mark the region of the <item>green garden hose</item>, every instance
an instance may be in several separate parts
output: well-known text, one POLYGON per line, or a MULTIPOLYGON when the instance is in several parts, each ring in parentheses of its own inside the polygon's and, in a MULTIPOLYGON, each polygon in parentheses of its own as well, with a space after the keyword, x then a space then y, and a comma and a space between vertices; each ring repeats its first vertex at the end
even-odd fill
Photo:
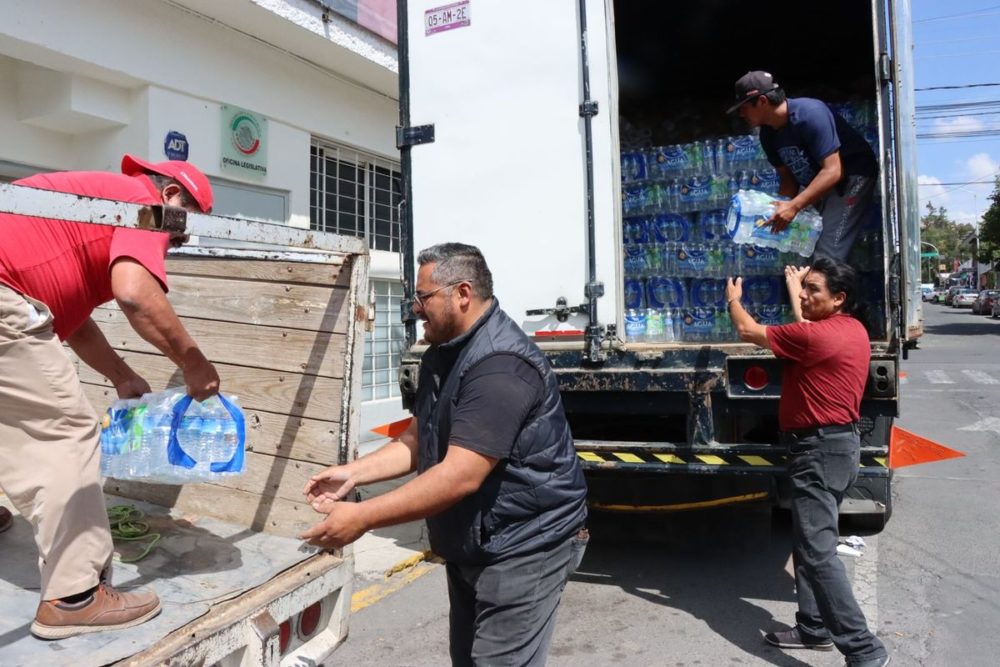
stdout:
POLYGON ((113 540, 130 541, 137 541, 148 540, 149 542, 138 556, 127 558, 119 555, 119 561, 123 563, 133 563, 141 560, 148 555, 161 538, 161 533, 149 533, 149 524, 143 521, 144 513, 131 505, 114 505, 107 509, 108 517, 111 528, 111 532, 113 540))

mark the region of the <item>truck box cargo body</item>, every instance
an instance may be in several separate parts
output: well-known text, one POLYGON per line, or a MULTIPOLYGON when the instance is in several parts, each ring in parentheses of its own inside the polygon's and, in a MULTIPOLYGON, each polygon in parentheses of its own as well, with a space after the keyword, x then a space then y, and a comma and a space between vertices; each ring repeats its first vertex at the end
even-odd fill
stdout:
MULTIPOLYGON (((144 512, 150 535, 133 543, 115 540, 115 549, 124 559, 140 555, 154 533, 160 535, 148 555, 134 563, 115 563, 114 583, 120 587, 146 586, 159 593, 164 611, 147 623, 121 631, 88 634, 52 642, 40 641, 27 633, 38 601, 37 557, 29 524, 19 519, 3 537, 4 573, 0 581, 0 632, 4 637, 4 665, 206 665, 235 666, 321 664, 347 634, 353 573, 353 550, 325 552, 306 545, 296 537, 319 518, 301 494, 308 477, 330 465, 356 457, 361 366, 366 312, 368 254, 363 240, 217 217, 187 214, 186 228, 194 234, 268 243, 268 249, 193 247, 170 252, 167 263, 171 302, 182 322, 221 375, 221 391, 238 397, 246 417, 246 463, 244 473, 198 484, 164 485, 107 478, 108 505, 132 505, 144 512)), ((72 220, 112 221, 132 227, 143 207, 0 184, 0 210, 72 220)), ((156 390, 183 385, 181 371, 133 331, 121 310, 112 301, 92 314, 114 349, 156 390)), ((84 392, 99 415, 118 397, 111 383, 74 357, 84 392)))
MULTIPOLYGON (((672 508, 742 499, 781 500, 785 453, 776 443, 782 362, 767 351, 739 342, 732 332, 727 309, 711 301, 726 276, 739 274, 760 283, 751 311, 765 324, 789 320, 782 268, 785 263, 807 263, 804 256, 774 256, 750 246, 734 246, 712 220, 735 187, 773 187, 773 174, 738 115, 726 116, 735 80, 749 69, 771 70, 791 97, 820 97, 865 135, 881 166, 876 198, 850 260, 861 271, 864 320, 871 337, 872 362, 862 409, 862 473, 843 508, 880 527, 890 512, 888 448, 892 422, 899 410, 897 361, 920 334, 919 239, 908 1, 855 0, 816 4, 788 0, 742 3, 718 0, 689 4, 601 0, 459 2, 444 6, 429 0, 399 1, 401 128, 405 224, 410 235, 403 272, 412 291, 416 250, 450 240, 480 246, 491 268, 499 304, 539 342, 559 377, 563 399, 590 485, 592 506, 605 509, 672 508), (666 284, 681 297, 665 305, 656 289, 666 284), (656 325, 632 319, 652 309, 659 313, 656 325)), ((421 346, 413 345, 400 370, 404 397, 414 393, 421 346)), ((412 343, 418 337, 407 304, 403 305, 412 343)))

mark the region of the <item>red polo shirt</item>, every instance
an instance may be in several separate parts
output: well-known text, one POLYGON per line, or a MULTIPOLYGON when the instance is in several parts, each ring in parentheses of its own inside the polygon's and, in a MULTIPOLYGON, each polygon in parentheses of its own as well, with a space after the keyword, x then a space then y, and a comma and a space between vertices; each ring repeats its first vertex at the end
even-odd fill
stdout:
MULTIPOLYGON (((128 257, 143 265, 161 284, 166 292, 165 254, 169 246, 169 236, 163 233, 91 224, 76 223, 35 217, 0 214, 0 283, 45 303, 53 314, 55 332, 62 341, 86 321, 97 306, 112 299, 110 268, 118 258, 128 257)), ((148 177, 98 172, 59 172, 34 176, 14 182, 18 185, 133 203, 156 204, 160 202, 159 193, 148 177)))
POLYGON ((779 408, 779 428, 783 431, 838 424, 847 424, 858 420, 860 404, 867 380, 870 357, 870 342, 864 326, 855 318, 845 315, 835 315, 824 320, 766 327, 766 333, 772 350, 776 356, 787 360, 783 374, 783 385, 779 408))

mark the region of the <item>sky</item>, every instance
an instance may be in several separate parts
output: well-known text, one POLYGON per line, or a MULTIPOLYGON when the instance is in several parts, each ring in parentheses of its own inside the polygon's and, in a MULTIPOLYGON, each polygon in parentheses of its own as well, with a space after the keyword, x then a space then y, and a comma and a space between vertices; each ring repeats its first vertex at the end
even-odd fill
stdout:
POLYGON ((927 201, 946 208, 950 217, 958 222, 975 223, 989 206, 995 178, 1000 172, 1000 85, 944 90, 920 91, 924 88, 992 83, 1000 84, 1000 1, 991 0, 911 0, 914 44, 914 63, 918 135, 963 130, 989 132, 985 137, 918 138, 918 169, 922 215, 927 201), (993 101, 993 106, 955 110, 920 110, 929 105, 960 104, 993 101))

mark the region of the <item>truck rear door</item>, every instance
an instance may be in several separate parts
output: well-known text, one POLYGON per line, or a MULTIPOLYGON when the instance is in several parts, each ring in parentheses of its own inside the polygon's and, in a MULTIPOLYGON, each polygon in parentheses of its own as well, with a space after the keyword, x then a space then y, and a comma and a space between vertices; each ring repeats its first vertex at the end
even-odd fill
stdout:
MULTIPOLYGON (((615 321, 617 295, 622 292, 617 277, 619 238, 616 222, 620 205, 617 147, 617 110, 612 107, 610 91, 616 89, 615 70, 609 66, 609 32, 605 0, 585 0, 586 25, 581 26, 578 2, 400 0, 401 116, 411 128, 433 125, 433 141, 411 147, 409 163, 404 152, 404 178, 411 177, 412 190, 407 203, 412 214, 414 251, 448 240, 478 245, 490 266, 501 306, 529 331, 556 325, 554 316, 525 318, 526 310, 554 307, 561 296, 570 307, 586 303, 584 289, 589 277, 587 195, 581 44, 586 43, 589 56, 590 99, 597 101, 597 115, 593 117, 593 158, 596 280, 603 282, 606 296, 598 300, 598 319, 604 323, 615 321)), ((587 316, 577 312, 562 324, 562 328, 585 329, 587 316)))
POLYGON ((899 325, 901 342, 913 340, 922 334, 920 286, 920 220, 917 185, 917 174, 914 81, 910 0, 891 0, 888 4, 892 97, 892 145, 894 169, 888 174, 891 200, 894 205, 898 227, 899 275, 899 325))

